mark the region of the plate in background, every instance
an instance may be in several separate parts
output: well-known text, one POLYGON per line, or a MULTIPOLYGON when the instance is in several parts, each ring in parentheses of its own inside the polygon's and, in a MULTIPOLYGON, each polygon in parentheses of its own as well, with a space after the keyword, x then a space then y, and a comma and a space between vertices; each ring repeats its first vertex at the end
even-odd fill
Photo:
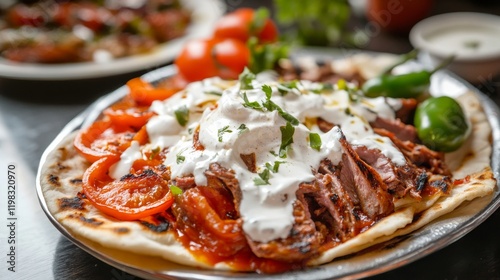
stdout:
POLYGON ((49 81, 87 79, 117 75, 140 70, 149 69, 153 69, 172 61, 177 55, 186 41, 193 38, 207 37, 211 35, 215 23, 225 11, 225 4, 219 0, 205 0, 201 1, 193 0, 181 0, 180 3, 192 12, 192 22, 188 28, 184 36, 159 45, 154 50, 149 53, 120 58, 104 63, 87 62, 60 64, 50 64, 16 63, 4 59, 0 59, 0 77, 17 79, 22 80, 45 80, 49 81))

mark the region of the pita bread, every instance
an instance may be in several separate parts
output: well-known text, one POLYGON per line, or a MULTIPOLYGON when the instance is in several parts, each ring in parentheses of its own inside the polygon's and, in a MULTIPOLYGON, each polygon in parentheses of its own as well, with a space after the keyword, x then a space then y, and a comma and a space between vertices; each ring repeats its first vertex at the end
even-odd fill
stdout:
MULTIPOLYGON (((184 265, 213 269, 232 269, 227 263, 209 264, 195 257, 177 241, 175 236, 164 227, 151 225, 146 222, 130 222, 120 221, 102 214, 80 195, 82 174, 90 164, 76 152, 73 146, 75 131, 58 144, 58 148, 50 152, 41 168, 40 183, 45 201, 52 216, 65 228, 73 234, 97 243, 105 247, 126 251, 133 254, 153 256, 184 265)), ((457 151, 446 155, 446 161, 451 167, 454 179, 469 177, 464 183, 454 187, 448 196, 437 196, 418 202, 411 200, 403 200, 396 202, 396 212, 382 219, 369 229, 344 243, 328 250, 307 263, 312 266, 328 263, 341 256, 345 256, 362 250, 369 247, 415 231, 453 211, 465 202, 481 197, 485 197, 482 207, 476 208, 477 212, 489 202, 497 184, 490 166, 491 144, 491 129, 478 99, 471 91, 458 98, 469 117, 472 125, 472 133, 466 143, 457 151)))

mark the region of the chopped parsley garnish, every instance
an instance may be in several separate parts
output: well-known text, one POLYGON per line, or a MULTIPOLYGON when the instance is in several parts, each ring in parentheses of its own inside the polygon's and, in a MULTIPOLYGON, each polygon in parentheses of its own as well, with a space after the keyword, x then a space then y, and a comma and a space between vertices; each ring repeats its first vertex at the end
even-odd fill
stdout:
POLYGON ((239 135, 248 130, 248 128, 245 124, 241 124, 237 129, 238 129, 238 135, 239 135))
POLYGON ((240 87, 241 90, 244 90, 253 89, 252 83, 255 78, 256 78, 255 74, 251 72, 248 68, 245 67, 244 71, 239 75, 240 87))
POLYGON ((297 125, 300 123, 299 122, 295 117, 288 113, 284 111, 284 110, 271 100, 272 94, 272 88, 268 85, 264 85, 263 84, 262 89, 266 95, 266 101, 262 103, 262 106, 271 112, 276 110, 280 116, 284 118, 287 122, 289 122, 293 125, 297 125))
POLYGON ((223 141, 223 134, 226 133, 232 133, 232 130, 229 129, 229 125, 226 126, 218 130, 218 141, 221 142, 223 141))
POLYGON ((182 189, 177 186, 173 185, 169 185, 169 188, 172 194, 175 195, 181 195, 183 191, 182 190, 182 189))
POLYGON ((273 165, 272 165, 268 162, 265 164, 266 168, 274 173, 278 173, 280 164, 285 163, 284 161, 275 161, 273 165))
POLYGON ((296 80, 292 80, 294 81, 289 81, 281 83, 277 85, 278 91, 283 95, 287 94, 288 93, 294 89, 295 89, 299 90, 298 85, 300 82, 296 80))
POLYGON ((314 133, 310 133, 309 136, 310 147, 318 151, 320 150, 322 143, 321 139, 319 135, 320 134, 314 133))
POLYGON ((151 152, 151 153, 149 157, 150 160, 154 159, 159 153, 161 149, 159 148, 161 147, 158 147, 154 148, 151 152))
POLYGON ((203 93, 207 94, 219 96, 222 96, 222 92, 218 91, 206 91, 203 93))
POLYGON ((243 92, 242 94, 244 102, 243 105, 244 107, 253 109, 261 111, 263 111, 262 105, 260 104, 256 101, 250 102, 247 97, 246 92, 243 92))
POLYGON ((318 88, 311 89, 311 93, 312 92, 316 94, 320 94, 326 91, 330 91, 333 90, 333 85, 329 83, 321 83, 318 88))
POLYGON ((185 156, 182 155, 182 154, 185 150, 185 149, 181 151, 176 155, 176 163, 178 164, 182 164, 185 160, 185 156))
POLYGON ((255 178, 254 179, 254 184, 258 186, 261 185, 269 185, 270 174, 269 169, 265 169, 260 173, 258 173, 259 177, 255 178))
POLYGON ((183 106, 179 107, 178 109, 174 111, 175 116, 178 122, 181 126, 185 126, 188 123, 189 119, 189 111, 186 105, 183 106))
POLYGON ((281 139, 281 143, 279 151, 279 155, 281 158, 285 158, 288 147, 293 143, 293 136, 295 129, 290 123, 291 122, 287 122, 286 126, 281 126, 280 129, 282 135, 281 139))

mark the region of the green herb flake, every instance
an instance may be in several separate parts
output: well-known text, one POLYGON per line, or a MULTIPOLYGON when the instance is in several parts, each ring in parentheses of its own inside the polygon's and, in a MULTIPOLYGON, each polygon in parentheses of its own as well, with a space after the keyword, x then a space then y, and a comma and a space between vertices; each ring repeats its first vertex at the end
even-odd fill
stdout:
POLYGON ((252 83, 256 78, 255 74, 251 72, 248 68, 245 67, 244 71, 239 75, 240 89, 242 90, 246 90, 253 89, 253 87, 252 83))
POLYGON ((273 165, 272 165, 268 162, 265 164, 266 168, 274 173, 278 173, 279 172, 279 168, 280 164, 285 163, 284 161, 275 161, 273 165))
POLYGON ((260 104, 256 101, 250 102, 246 93, 247 92, 243 92, 242 95, 244 101, 243 106, 247 108, 255 109, 256 110, 263 111, 263 108, 261 104, 260 104))
POLYGON ((182 106, 176 110, 174 112, 176 118, 178 122, 181 126, 185 126, 188 123, 189 119, 189 111, 186 105, 182 106))
POLYGON ((280 129, 282 135, 281 139, 281 143, 279 151, 279 155, 281 158, 285 158, 288 147, 293 143, 293 135, 295 131, 295 129, 288 121, 286 125, 287 126, 281 126, 280 129))
POLYGON ((261 89, 263 90, 266 96, 266 99, 269 100, 271 99, 272 95, 272 88, 268 85, 262 85, 261 89))
POLYGON ((319 135, 320 134, 314 133, 310 133, 309 136, 310 147, 318 151, 320 150, 322 143, 321 139, 319 135))
POLYGON ((229 129, 229 125, 226 126, 218 130, 218 141, 221 142, 223 141, 223 134, 226 133, 232 133, 232 130, 229 129))
POLYGON ((210 95, 222 96, 222 92, 218 91, 206 91, 203 93, 210 95))
POLYGON ((154 148, 151 152, 151 153, 149 157, 150 160, 154 159, 159 153, 161 149, 159 148, 161 147, 158 147, 154 148))
POLYGON ((177 186, 173 185, 169 185, 169 188, 172 194, 175 195, 181 195, 183 193, 182 189, 177 186))
POLYGON ((248 128, 245 124, 241 124, 237 129, 238 129, 238 135, 240 135, 244 132, 248 130, 248 128))
POLYGON ((254 183, 256 186, 263 185, 267 185, 271 184, 269 182, 270 176, 270 172, 268 169, 264 169, 261 173, 258 173, 259 177, 255 178, 254 179, 254 183))
POLYGON ((176 156, 176 163, 178 164, 182 164, 185 160, 185 156, 182 155, 182 153, 186 150, 183 150, 179 152, 176 156))

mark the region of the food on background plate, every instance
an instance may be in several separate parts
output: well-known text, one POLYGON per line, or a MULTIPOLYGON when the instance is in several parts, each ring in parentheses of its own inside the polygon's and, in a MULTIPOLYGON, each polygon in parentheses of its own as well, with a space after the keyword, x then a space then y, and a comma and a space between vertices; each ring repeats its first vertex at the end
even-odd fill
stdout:
MULTIPOLYGON (((42 191, 50 212, 68 230, 105 246, 144 255, 157 256, 177 263, 206 268, 273 273, 319 265, 418 229, 459 206, 462 202, 491 194, 496 184, 490 165, 491 146, 489 125, 479 102, 471 92, 451 102, 442 102, 454 115, 466 119, 467 132, 459 133, 465 140, 451 148, 451 153, 434 150, 434 145, 425 146, 414 124, 419 117, 432 115, 424 101, 413 98, 366 97, 361 89, 364 82, 376 77, 388 64, 376 57, 358 55, 318 66, 310 64, 304 69, 282 67, 277 69, 281 76, 273 80, 244 69, 237 79, 206 77, 198 81, 189 81, 185 72, 153 85, 139 78, 128 82, 129 93, 120 101, 104 110, 101 118, 66 137, 48 156, 41 170, 42 191), (298 79, 305 76, 316 77, 310 80, 298 79)), ((215 64, 217 71, 226 70, 227 65, 215 64)), ((438 131, 448 123, 438 121, 438 131)), ((266 41, 254 46, 265 49, 266 41)), ((423 126, 426 132, 433 128, 423 126)))
POLYGON ((3 11, 0 26, 0 56, 8 60, 19 62, 42 63, 67 63, 91 61, 100 62, 107 62, 113 59, 151 52, 158 45, 179 37, 183 36, 191 20, 189 12, 183 8, 178 0, 157 0, 111 1, 79 0, 81 1, 31 1, 27 4, 21 2, 13 5, 3 11))

